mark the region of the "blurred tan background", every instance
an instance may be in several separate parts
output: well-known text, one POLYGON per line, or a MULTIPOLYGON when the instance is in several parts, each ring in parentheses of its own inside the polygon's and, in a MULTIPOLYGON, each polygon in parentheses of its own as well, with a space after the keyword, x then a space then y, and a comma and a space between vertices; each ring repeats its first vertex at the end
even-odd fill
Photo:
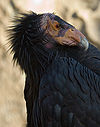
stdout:
POLYGON ((49 12, 54 12, 70 23, 83 32, 90 42, 94 44, 99 48, 100 48, 100 0, 0 0, 0 127, 25 127, 26 123, 26 113, 24 97, 23 93, 24 89, 24 85, 25 75, 21 73, 19 67, 13 66, 12 59, 12 54, 11 56, 9 52, 6 51, 8 50, 7 39, 6 28, 10 25, 10 21, 13 17, 15 15, 20 11, 27 12, 25 11, 31 10, 38 13, 49 12))

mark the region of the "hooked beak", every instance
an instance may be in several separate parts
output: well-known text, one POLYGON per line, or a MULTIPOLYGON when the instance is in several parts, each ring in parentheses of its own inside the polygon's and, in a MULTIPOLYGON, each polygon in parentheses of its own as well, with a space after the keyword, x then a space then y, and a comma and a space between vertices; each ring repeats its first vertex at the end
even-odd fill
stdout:
POLYGON ((82 38, 80 42, 79 44, 78 42, 78 46, 84 48, 86 51, 88 49, 89 45, 88 40, 86 38, 82 38))
POLYGON ((65 35, 64 39, 65 38, 62 43, 63 44, 71 46, 77 46, 82 48, 86 50, 88 49, 89 45, 88 40, 86 38, 81 32, 74 28, 69 28, 65 33, 64 37, 65 35))

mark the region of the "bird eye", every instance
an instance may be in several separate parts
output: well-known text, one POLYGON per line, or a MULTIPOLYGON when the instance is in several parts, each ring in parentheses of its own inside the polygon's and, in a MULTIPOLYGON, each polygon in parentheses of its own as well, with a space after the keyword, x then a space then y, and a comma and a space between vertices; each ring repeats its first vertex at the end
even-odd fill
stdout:
POLYGON ((55 26, 56 28, 60 28, 60 24, 56 24, 55 26))
POLYGON ((52 21, 54 22, 50 24, 53 29, 55 30, 59 30, 61 26, 60 26, 59 22, 55 21, 52 21))

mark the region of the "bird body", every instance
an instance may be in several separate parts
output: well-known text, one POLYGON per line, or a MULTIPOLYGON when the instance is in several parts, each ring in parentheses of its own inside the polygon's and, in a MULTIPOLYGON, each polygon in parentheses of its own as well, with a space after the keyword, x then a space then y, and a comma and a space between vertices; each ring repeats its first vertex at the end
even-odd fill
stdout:
POLYGON ((95 86, 99 87, 100 63, 100 51, 96 48, 90 44, 88 42, 84 35, 74 27, 68 23, 64 21, 59 17, 55 15, 50 13, 40 14, 36 14, 32 12, 31 14, 22 14, 22 17, 17 17, 14 21, 15 23, 13 27, 9 30, 10 32, 11 49, 13 53, 13 61, 20 65, 21 69, 25 72, 26 76, 25 87, 24 93, 26 102, 27 112, 27 127, 83 127, 84 124, 86 127, 90 127, 90 125, 97 125, 94 127, 98 127, 99 117, 97 121, 95 115, 98 114, 97 112, 99 109, 97 103, 93 102, 94 106, 96 103, 96 108, 94 108, 94 116, 92 112, 88 116, 94 119, 90 121, 86 114, 90 111, 87 108, 88 106, 91 107, 90 112, 94 107, 89 103, 91 99, 90 94, 92 95, 90 89, 95 93, 94 95, 96 99, 99 99, 96 94, 100 90, 94 87, 95 86), (85 122, 86 118, 89 122, 89 124, 85 122), (71 93, 74 96, 70 96, 71 93), (97 85, 94 84, 97 83, 97 85), (84 102, 85 100, 86 104, 84 102))
POLYGON ((63 108, 67 107, 66 108, 68 112, 73 113, 82 124, 87 127, 93 127, 91 126, 98 127, 100 126, 100 101, 99 96, 100 98, 100 77, 89 69, 87 67, 83 66, 78 62, 71 58, 66 58, 61 57, 61 58, 56 59, 48 69, 42 78, 40 84, 40 88, 39 93, 40 91, 39 98, 39 102, 41 109, 43 115, 44 115, 43 119, 45 124, 44 127, 48 126, 53 127, 63 127, 63 120, 60 118, 63 118, 63 108), (51 108, 51 112, 50 110, 51 108), (54 116, 54 120, 53 118, 54 116))

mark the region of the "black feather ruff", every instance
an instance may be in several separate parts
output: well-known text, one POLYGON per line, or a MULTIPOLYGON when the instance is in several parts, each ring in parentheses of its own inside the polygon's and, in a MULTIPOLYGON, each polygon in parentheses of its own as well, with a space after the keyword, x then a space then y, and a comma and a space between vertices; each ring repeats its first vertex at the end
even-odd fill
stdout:
POLYGON ((10 27, 8 31, 9 31, 9 35, 10 47, 11 51, 14 55, 13 56, 13 61, 20 65, 21 69, 25 71, 25 73, 31 73, 27 71, 29 71, 33 69, 33 67, 36 68, 37 64, 38 63, 42 65, 43 66, 40 59, 40 55, 44 56, 45 59, 45 54, 42 50, 38 50, 39 45, 42 43, 43 33, 44 31, 41 30, 40 23, 42 17, 42 13, 41 15, 34 14, 36 13, 31 12, 30 14, 21 14, 21 16, 20 17, 16 17, 13 21, 14 25, 10 27))

